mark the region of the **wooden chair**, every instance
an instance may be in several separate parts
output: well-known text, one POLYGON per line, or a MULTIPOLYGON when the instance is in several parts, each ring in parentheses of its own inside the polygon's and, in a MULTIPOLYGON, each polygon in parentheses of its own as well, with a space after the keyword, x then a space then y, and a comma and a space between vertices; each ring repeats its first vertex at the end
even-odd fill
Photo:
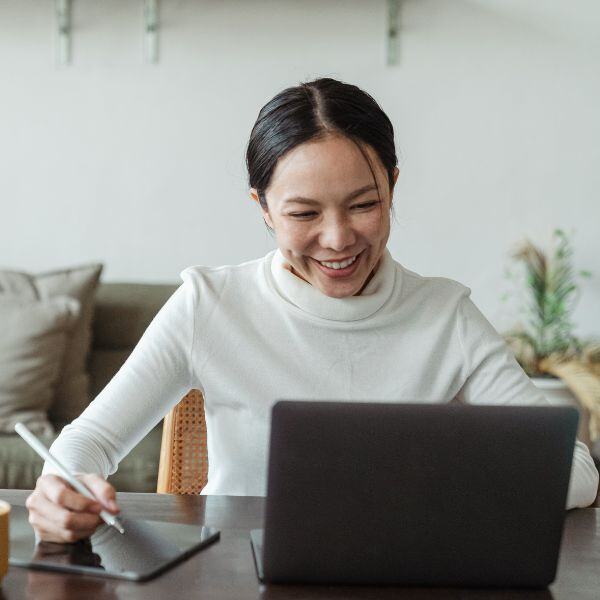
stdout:
POLYGON ((170 411, 164 420, 160 456, 157 489, 157 493, 186 494, 198 494, 206 484, 208 475, 208 460, 206 440, 206 427, 204 411, 204 401, 201 391, 193 389, 170 411))

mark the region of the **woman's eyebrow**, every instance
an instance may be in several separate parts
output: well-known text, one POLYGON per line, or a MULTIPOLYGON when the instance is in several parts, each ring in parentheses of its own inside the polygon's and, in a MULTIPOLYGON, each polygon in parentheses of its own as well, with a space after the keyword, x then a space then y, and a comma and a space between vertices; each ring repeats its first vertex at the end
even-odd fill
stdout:
MULTIPOLYGON (((369 191, 377 190, 376 184, 368 184, 350 193, 345 199, 345 201, 349 201, 369 191)), ((293 196, 282 201, 285 203, 297 202, 309 204, 319 204, 321 203, 317 200, 301 196, 293 196)))

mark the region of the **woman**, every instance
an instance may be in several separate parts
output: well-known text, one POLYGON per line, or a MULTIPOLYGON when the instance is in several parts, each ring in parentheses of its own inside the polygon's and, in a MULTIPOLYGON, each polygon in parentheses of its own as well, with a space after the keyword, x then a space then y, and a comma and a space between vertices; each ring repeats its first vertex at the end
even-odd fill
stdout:
MULTIPOLYGON (((282 91, 263 107, 254 126, 247 150, 250 193, 276 237, 278 250, 239 266, 188 268, 181 274, 184 282, 154 319, 125 365, 82 415, 63 430, 51 449, 74 471, 79 472, 107 509, 117 513, 114 490, 104 478, 191 387, 204 391, 208 438, 209 474, 205 494, 265 495, 270 406, 280 398, 446 402, 458 397, 464 401, 497 404, 546 403, 543 397, 529 381, 501 339, 469 299, 469 289, 451 280, 421 277, 397 264, 386 250, 394 186, 398 176, 392 124, 374 100, 359 88, 331 79, 320 79, 282 91)), ((27 502, 32 525, 43 540, 72 541, 89 535, 99 523, 100 504, 76 494, 47 468, 27 502)), ((599 477, 586 447, 577 443, 567 506, 586 506, 594 500, 599 477)))

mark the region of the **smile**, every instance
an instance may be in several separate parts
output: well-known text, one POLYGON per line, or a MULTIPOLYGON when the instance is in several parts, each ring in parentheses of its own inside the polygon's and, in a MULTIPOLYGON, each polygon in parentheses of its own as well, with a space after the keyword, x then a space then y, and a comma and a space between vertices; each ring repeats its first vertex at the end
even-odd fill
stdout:
POLYGON ((352 277, 362 262, 361 258, 365 251, 362 251, 354 256, 338 261, 321 261, 316 259, 312 259, 319 270, 330 279, 339 279, 352 277))
POLYGON ((355 262, 358 256, 359 255, 354 256, 339 262, 335 261, 330 262, 328 261, 317 261, 322 265, 328 268, 337 270, 346 268, 355 262))

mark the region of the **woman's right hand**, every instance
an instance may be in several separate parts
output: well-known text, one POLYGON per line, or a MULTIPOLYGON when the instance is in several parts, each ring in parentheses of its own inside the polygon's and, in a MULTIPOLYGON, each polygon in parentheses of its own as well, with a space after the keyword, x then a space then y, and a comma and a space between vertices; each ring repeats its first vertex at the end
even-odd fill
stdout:
POLYGON ((78 492, 57 475, 48 474, 38 477, 35 490, 27 497, 26 506, 29 511, 29 521, 40 540, 61 543, 71 543, 90 536, 102 521, 99 514, 102 509, 116 515, 120 510, 115 501, 116 495, 114 487, 98 474, 84 474, 77 477, 92 491, 97 500, 89 499, 78 492))

